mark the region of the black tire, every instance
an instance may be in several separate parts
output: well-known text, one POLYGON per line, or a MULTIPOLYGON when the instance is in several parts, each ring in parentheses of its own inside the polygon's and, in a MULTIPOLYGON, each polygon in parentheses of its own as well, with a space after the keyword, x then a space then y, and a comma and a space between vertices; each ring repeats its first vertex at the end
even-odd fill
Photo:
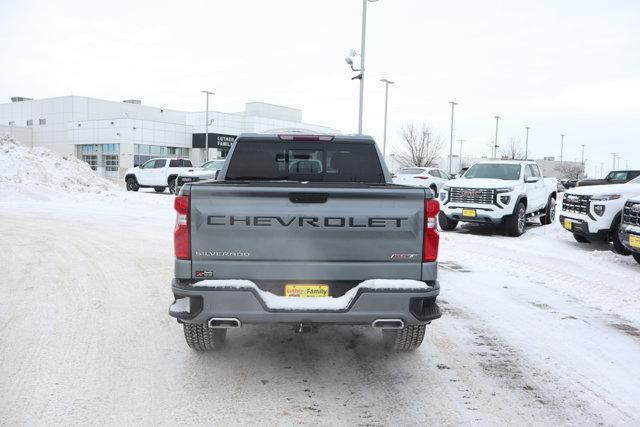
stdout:
POLYGON ((611 238, 614 248, 615 252, 623 256, 627 256, 632 254, 624 245, 620 239, 619 234, 620 222, 621 222, 619 217, 612 225, 611 234, 612 232, 611 238))
POLYGON ((166 187, 157 186, 155 187, 154 188, 155 192, 159 193, 163 193, 165 191, 166 187))
POLYGON ((521 236, 524 232, 526 224, 526 206, 524 202, 519 202, 514 212, 514 214, 509 216, 505 222, 504 225, 505 232, 510 236, 516 237, 521 236))
POLYGON ((196 324, 184 323, 183 326, 185 339, 188 346, 193 349, 199 351, 207 351, 221 348, 226 340, 227 329, 216 329, 210 328, 206 325, 202 324, 196 324))
POLYGON ((436 186, 434 185, 432 185, 429 187, 433 193, 434 198, 438 199, 438 191, 436 186))
POLYGON ((640 264, 640 254, 633 254, 633 257, 638 264, 640 264))
POLYGON ((385 348, 396 351, 412 351, 418 348, 423 341, 426 329, 426 325, 409 325, 401 329, 386 329, 382 331, 384 344, 385 348))
POLYGON ((438 220, 441 230, 446 231, 450 231, 454 230, 457 226, 458 225, 458 221, 450 219, 442 212, 440 212, 438 216, 438 220))
POLYGON ((171 178, 168 183, 169 189, 170 194, 175 194, 176 182, 176 178, 171 178))
POLYGON ((584 243, 588 244, 592 242, 585 237, 581 235, 575 234, 573 234, 574 239, 578 242, 580 243, 584 243))
POLYGON ((132 191, 137 192, 139 188, 139 185, 135 177, 130 177, 126 179, 126 185, 127 191, 132 191))
POLYGON ((539 218, 542 225, 547 225, 551 224, 555 220, 556 212, 556 199, 552 194, 549 198, 547 205, 545 209, 545 214, 539 218))

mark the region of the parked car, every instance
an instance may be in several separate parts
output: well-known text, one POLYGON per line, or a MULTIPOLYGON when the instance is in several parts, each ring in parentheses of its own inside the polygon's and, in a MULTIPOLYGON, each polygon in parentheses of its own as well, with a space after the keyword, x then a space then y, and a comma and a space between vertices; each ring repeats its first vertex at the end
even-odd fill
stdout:
POLYGON ((611 171, 605 178, 601 179, 587 179, 581 180, 577 182, 577 186, 607 185, 619 184, 623 184, 628 182, 640 176, 640 170, 623 170, 621 171, 611 171))
POLYGON ((324 324, 367 325, 382 331, 384 346, 399 350, 413 350, 421 344, 428 323, 442 315, 436 301, 440 289, 437 279, 438 232, 436 227, 439 204, 428 189, 394 185, 372 137, 360 136, 241 134, 233 144, 217 180, 185 184, 175 200, 177 223, 174 234, 175 256, 175 278, 172 284, 174 299, 168 312, 182 324, 186 343, 195 350, 211 350, 222 344, 228 329, 248 324, 292 324, 297 332, 305 332, 324 324))
POLYGON ((444 171, 440 169, 431 167, 408 167, 398 170, 394 175, 393 182, 397 184, 410 186, 430 188, 436 196, 444 184, 446 182, 452 178, 444 171))
POLYGON ((566 179, 561 181, 563 186, 566 190, 576 187, 578 180, 574 179, 566 179))
POLYGON ((551 223, 555 217, 557 186, 557 178, 544 178, 537 163, 528 161, 484 161, 472 165, 462 178, 449 181, 440 192, 440 199, 442 203, 442 210, 439 216, 440 226, 443 230, 453 230, 459 222, 470 222, 484 224, 500 224, 510 236, 519 236, 524 233, 526 221, 537 217, 543 225, 551 223))
POLYGON ((640 195, 640 176, 630 182, 625 184, 577 187, 566 192, 562 204, 562 212, 560 216, 560 221, 564 228, 572 233, 576 241, 583 243, 588 243, 597 241, 612 242, 616 251, 622 254, 629 254, 621 241, 619 233, 622 219, 622 211, 627 200, 636 195, 640 195))
POLYGON ((620 240, 623 244, 631 253, 635 260, 640 264, 640 197, 635 197, 628 200, 623 208, 622 217, 622 223, 620 228, 619 237, 620 240))
POLYGON ((175 194, 176 176, 193 168, 191 161, 187 159, 179 158, 154 158, 146 162, 142 165, 128 169, 125 174, 125 180, 127 191, 138 191, 139 188, 152 188, 159 193, 164 192, 168 186, 170 193, 175 194))
POLYGON ((199 168, 191 169, 185 172, 179 174, 176 180, 176 187, 175 192, 178 194, 183 184, 187 182, 195 182, 213 179, 215 179, 225 163, 224 159, 220 160, 212 160, 205 163, 199 168))

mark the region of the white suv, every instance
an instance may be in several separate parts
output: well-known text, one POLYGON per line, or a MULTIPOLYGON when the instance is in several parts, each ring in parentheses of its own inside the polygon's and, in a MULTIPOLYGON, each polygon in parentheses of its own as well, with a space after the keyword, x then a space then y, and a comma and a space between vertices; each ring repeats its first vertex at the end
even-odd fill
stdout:
POLYGON ((627 200, 636 195, 640 195, 640 177, 625 184, 604 185, 577 187, 570 190, 565 194, 562 205, 562 212, 560 220, 564 228, 573 233, 575 240, 581 243, 589 243, 593 241, 612 241, 617 252, 624 254, 629 253, 620 240, 619 233, 623 208, 627 200))
POLYGON ((187 171, 193 168, 191 161, 187 159, 179 158, 154 158, 146 162, 142 165, 128 169, 125 176, 126 187, 128 191, 138 191, 139 188, 153 188, 157 192, 164 192, 168 186, 170 193, 175 194, 176 179, 178 175, 187 171))
POLYGON ((398 170, 393 176, 393 182, 397 184, 410 186, 430 188, 436 197, 445 182, 446 182, 452 178, 444 171, 440 169, 431 167, 408 167, 398 170))

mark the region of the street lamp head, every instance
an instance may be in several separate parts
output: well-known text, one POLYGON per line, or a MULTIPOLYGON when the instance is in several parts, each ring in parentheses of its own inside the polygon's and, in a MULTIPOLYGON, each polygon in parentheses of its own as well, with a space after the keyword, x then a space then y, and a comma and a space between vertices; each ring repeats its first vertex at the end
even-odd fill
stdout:
POLYGON ((380 79, 381 82, 389 84, 393 84, 396 83, 387 79, 380 79))
POLYGON ((212 91, 205 90, 201 90, 201 93, 209 94, 210 95, 214 95, 214 92, 212 91))
POLYGON ((353 65, 353 61, 351 57, 346 57, 345 60, 346 63, 351 66, 353 65))

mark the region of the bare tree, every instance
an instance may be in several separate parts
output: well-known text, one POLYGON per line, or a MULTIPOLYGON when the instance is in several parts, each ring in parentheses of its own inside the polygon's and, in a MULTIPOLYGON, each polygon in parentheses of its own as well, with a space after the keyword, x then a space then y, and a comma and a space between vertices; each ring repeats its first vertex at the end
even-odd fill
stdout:
POLYGON ((501 149, 503 159, 516 160, 525 160, 525 151, 522 146, 520 139, 511 137, 507 145, 501 149))
POLYGON ((561 176, 566 179, 577 180, 583 178, 585 170, 583 164, 572 162, 568 162, 560 165, 556 167, 556 171, 560 172, 561 176))
POLYGON ((410 167, 427 167, 435 165, 435 160, 440 156, 444 143, 441 136, 434 134, 427 123, 423 123, 419 126, 414 123, 407 123, 400 127, 400 133, 402 140, 402 147, 396 157, 397 161, 403 166, 410 167))

